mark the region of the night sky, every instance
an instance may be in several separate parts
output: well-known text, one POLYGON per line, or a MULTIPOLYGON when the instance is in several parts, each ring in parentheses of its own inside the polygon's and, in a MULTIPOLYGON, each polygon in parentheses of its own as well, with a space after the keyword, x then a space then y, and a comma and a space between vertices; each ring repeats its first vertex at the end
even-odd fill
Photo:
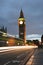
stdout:
POLYGON ((18 20, 20 13, 20 11, 22 8, 26 22, 26 32, 27 36, 29 34, 43 34, 43 0, 0 0, 0 27, 4 25, 5 26, 7 27, 8 31, 8 33, 12 34, 17 35, 19 31, 18 30, 18 20))

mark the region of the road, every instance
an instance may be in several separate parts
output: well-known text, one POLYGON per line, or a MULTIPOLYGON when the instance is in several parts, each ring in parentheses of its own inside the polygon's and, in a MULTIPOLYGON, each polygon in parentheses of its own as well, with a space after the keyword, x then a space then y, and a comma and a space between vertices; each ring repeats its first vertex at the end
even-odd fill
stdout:
POLYGON ((18 49, 19 48, 15 49, 3 52, 0 52, 0 65, 24 65, 26 61, 27 61, 31 54, 32 55, 34 51, 34 49, 24 48, 20 48, 18 49))

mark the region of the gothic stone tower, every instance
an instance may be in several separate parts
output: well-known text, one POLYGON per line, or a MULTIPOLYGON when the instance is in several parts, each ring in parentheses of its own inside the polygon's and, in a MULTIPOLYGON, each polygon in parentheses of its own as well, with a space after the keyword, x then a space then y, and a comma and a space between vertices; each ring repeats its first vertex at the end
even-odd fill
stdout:
POLYGON ((25 45, 26 41, 26 27, 25 20, 22 9, 20 12, 20 17, 18 19, 19 31, 19 38, 23 39, 25 45))

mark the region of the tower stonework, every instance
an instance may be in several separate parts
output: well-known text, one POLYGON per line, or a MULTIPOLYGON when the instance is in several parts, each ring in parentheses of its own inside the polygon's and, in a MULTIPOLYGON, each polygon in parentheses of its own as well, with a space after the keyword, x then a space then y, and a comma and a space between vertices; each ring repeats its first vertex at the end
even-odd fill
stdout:
POLYGON ((19 16, 18 20, 19 32, 19 38, 22 39, 23 39, 25 45, 26 41, 26 25, 25 20, 22 9, 20 12, 20 18, 19 16))

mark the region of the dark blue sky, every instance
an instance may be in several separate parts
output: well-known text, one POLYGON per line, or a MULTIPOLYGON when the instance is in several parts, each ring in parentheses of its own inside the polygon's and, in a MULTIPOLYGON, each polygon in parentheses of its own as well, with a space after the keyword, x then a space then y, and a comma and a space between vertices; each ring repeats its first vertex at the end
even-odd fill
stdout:
POLYGON ((0 0, 0 26, 4 25, 7 26, 8 30, 8 33, 16 35, 14 34, 18 34, 18 20, 20 13, 21 7, 24 13, 24 15, 26 22, 26 34, 43 34, 43 0, 0 0))

